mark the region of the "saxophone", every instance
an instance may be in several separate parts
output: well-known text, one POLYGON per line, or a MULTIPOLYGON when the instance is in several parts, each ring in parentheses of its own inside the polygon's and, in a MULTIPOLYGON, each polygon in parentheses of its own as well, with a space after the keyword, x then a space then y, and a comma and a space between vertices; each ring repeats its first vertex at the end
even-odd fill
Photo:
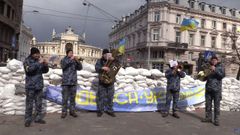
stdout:
POLYGON ((110 84, 114 83, 116 74, 117 74, 121 67, 121 65, 119 61, 119 59, 121 55, 118 50, 114 49, 112 51, 111 49, 112 57, 115 59, 111 60, 107 60, 106 64, 103 66, 108 67, 109 67, 110 71, 109 72, 103 71, 103 72, 99 74, 99 80, 105 84, 110 84))

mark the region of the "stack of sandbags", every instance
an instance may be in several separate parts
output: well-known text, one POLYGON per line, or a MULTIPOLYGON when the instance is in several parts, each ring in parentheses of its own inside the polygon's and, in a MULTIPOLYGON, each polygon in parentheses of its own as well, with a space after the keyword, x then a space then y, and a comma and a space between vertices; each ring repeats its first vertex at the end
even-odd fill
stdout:
POLYGON ((0 87, 1 88, 0 97, 0 108, 1 108, 0 112, 4 113, 2 114, 10 115, 14 115, 15 113, 15 101, 14 103, 15 99, 14 101, 15 90, 15 88, 16 90, 15 85, 11 84, 8 84, 3 87, 0 87))
POLYGON ((62 106, 57 104, 58 103, 51 102, 47 100, 43 100, 43 107, 42 105, 43 109, 43 113, 61 113, 62 111, 62 106))
POLYGON ((240 81, 239 81, 234 78, 225 78, 223 79, 222 92, 222 97, 221 106, 221 110, 228 111, 240 111, 240 81))
POLYGON ((88 90, 92 89, 90 90, 97 90, 98 88, 98 81, 99 83, 98 74, 96 73, 84 70, 79 71, 77 72, 78 84, 82 89, 88 90))
POLYGON ((0 87, 4 84, 19 84, 24 83, 24 77, 25 79, 23 66, 22 62, 18 61, 14 59, 10 61, 9 62, 6 67, 0 67, 0 87))

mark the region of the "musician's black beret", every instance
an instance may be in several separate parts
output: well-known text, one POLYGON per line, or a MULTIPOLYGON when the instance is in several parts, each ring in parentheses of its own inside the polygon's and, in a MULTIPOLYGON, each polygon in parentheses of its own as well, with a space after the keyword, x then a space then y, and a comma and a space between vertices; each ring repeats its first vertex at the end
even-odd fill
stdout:
POLYGON ((40 54, 40 52, 38 48, 34 47, 32 47, 30 51, 30 55, 39 54, 40 54))
POLYGON ((104 54, 109 53, 109 50, 108 49, 104 49, 102 53, 103 56, 104 54))
POLYGON ((212 61, 214 59, 218 60, 218 57, 216 56, 212 56, 211 59, 212 61))
POLYGON ((68 49, 66 52, 67 56, 69 52, 74 50, 70 49, 68 49))

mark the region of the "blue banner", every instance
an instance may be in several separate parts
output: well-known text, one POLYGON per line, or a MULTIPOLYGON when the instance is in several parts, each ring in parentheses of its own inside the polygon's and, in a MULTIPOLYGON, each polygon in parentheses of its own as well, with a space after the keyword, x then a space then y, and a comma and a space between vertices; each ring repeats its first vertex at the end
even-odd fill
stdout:
MULTIPOLYGON (((163 109, 165 102, 166 96, 166 92, 165 88, 156 88, 154 89, 141 90, 135 91, 137 90, 126 92, 120 92, 116 91, 114 97, 114 111, 125 112, 133 112, 152 111, 156 111, 160 109, 163 109)), ((190 89, 181 89, 179 102, 178 103, 178 107, 185 107, 201 103, 205 101, 205 85, 201 85, 201 86, 189 88, 190 89)), ((82 110, 80 109, 92 111, 96 111, 96 91, 90 90, 86 90, 82 89, 79 87, 77 91, 76 100, 76 108, 82 110)), ((62 104, 62 93, 61 95, 62 88, 59 86, 49 86, 46 91, 45 94, 47 99, 56 103, 61 104, 62 104)))

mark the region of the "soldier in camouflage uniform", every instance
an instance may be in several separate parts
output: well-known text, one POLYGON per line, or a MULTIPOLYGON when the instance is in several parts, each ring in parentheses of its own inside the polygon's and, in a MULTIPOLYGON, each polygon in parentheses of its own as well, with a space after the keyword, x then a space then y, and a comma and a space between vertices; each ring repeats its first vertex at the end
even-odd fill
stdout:
POLYGON ((204 79, 207 81, 206 86, 205 99, 206 97, 206 118, 201 122, 212 122, 212 101, 214 101, 214 120, 213 124, 216 126, 219 126, 220 105, 220 102, 222 98, 222 80, 225 76, 225 72, 224 69, 220 63, 219 64, 218 59, 216 56, 212 56, 210 64, 213 66, 211 67, 212 73, 204 79))
POLYGON ((36 114, 35 121, 37 123, 43 124, 47 123, 43 120, 42 119, 42 105, 43 87, 44 87, 43 83, 43 79, 42 75, 43 73, 47 73, 49 69, 48 67, 48 63, 44 60, 40 58, 40 53, 38 49, 33 47, 32 49, 31 47, 31 54, 25 59, 24 63, 24 67, 26 75, 26 80, 25 84, 26 92, 26 101, 25 120, 25 126, 28 127, 29 127, 33 119, 32 115, 33 107, 33 102, 35 102, 35 116, 36 114))
POLYGON ((63 106, 62 109, 62 113, 61 118, 65 118, 67 115, 68 104, 68 100, 70 100, 70 104, 69 108, 70 112, 69 112, 71 116, 76 117, 78 116, 75 111, 75 100, 77 88, 77 70, 81 70, 82 68, 82 64, 78 61, 76 57, 73 56, 73 51, 71 50, 67 50, 67 56, 64 57, 61 61, 61 66, 63 71, 62 84, 62 102, 63 106))
MULTIPOLYGON (((105 84, 99 80, 99 85, 96 97, 97 107, 97 116, 100 117, 103 115, 104 110, 106 110, 106 113, 113 117, 117 117, 116 116, 114 113, 113 106, 114 88, 114 83, 110 84, 105 84)), ((108 49, 104 49, 102 54, 102 58, 100 59, 96 62, 95 68, 98 73, 103 73, 101 72, 105 71, 109 72, 110 69, 109 68, 104 66, 106 64, 107 60, 107 55, 109 52, 109 50, 108 49)))
POLYGON ((179 99, 180 87, 180 80, 185 77, 186 73, 182 71, 183 70, 177 67, 179 65, 173 65, 172 67, 165 72, 165 76, 167 79, 167 86, 166 101, 165 112, 163 113, 163 117, 167 117, 169 115, 170 105, 173 97, 173 104, 172 108, 173 112, 173 117, 178 118, 180 118, 176 112, 177 110, 177 104, 179 99))

